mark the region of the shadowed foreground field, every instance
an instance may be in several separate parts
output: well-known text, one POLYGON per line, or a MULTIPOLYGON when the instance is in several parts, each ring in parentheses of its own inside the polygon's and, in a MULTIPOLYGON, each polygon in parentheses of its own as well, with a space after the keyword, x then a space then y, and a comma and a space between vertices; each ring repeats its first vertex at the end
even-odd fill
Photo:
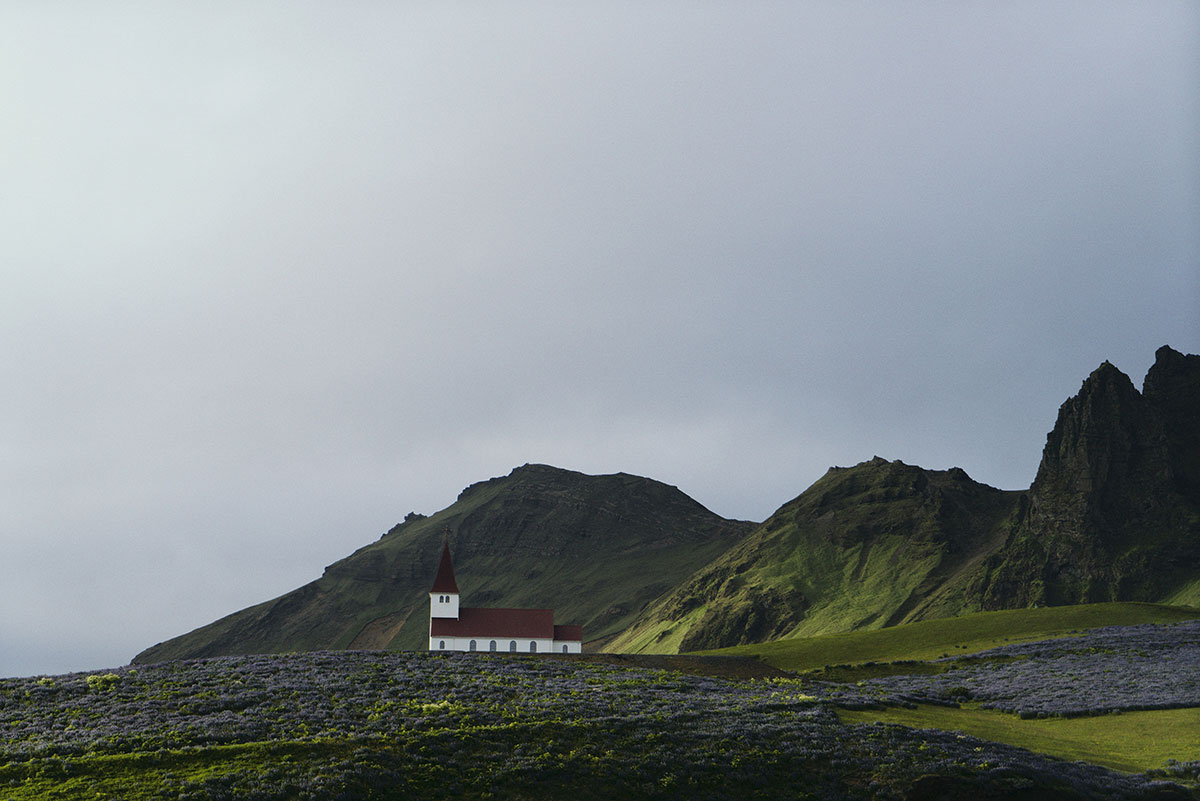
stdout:
POLYGON ((836 705, 864 707, 886 701, 889 691, 776 679, 738 681, 578 661, 472 654, 321 652, 296 655, 232 657, 124 668, 108 672, 0 681, 0 797, 7 799, 61 798, 182 799, 623 798, 779 799, 1032 798, 1195 798, 1189 790, 1148 776, 1120 774, 1092 764, 1065 762, 957 733, 842 722, 836 705))

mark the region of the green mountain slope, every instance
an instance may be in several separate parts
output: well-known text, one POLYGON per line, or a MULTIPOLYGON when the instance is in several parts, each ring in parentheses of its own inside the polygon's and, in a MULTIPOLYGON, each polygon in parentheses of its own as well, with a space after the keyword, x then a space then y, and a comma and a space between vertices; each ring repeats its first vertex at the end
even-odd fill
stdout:
POLYGON ((722 519, 672 486, 625 474, 591 476, 541 465, 526 465, 505 476, 474 484, 463 491, 453 505, 431 516, 412 515, 377 541, 327 568, 320 579, 278 598, 241 611, 141 652, 132 661, 142 663, 203 656, 349 648, 425 648, 428 635, 428 594, 447 529, 465 606, 554 607, 557 621, 583 624, 585 640, 597 644, 625 628, 640 609, 738 542, 754 524, 722 519))
POLYGON ((775 514, 744 541, 647 609, 609 648, 650 653, 698 650, 790 637, 870 629, 973 611, 1113 601, 1195 604, 1200 596, 1200 358, 1162 347, 1140 393, 1126 376, 1106 362, 1084 381, 1079 394, 1064 403, 1047 441, 1037 476, 1028 492, 1003 492, 972 481, 962 470, 931 471, 877 458, 849 469, 835 469, 775 514))
POLYGON ((973 608, 963 586, 973 567, 1005 540, 1021 505, 1022 493, 1001 491, 973 481, 963 470, 933 471, 878 458, 851 468, 833 468, 803 494, 780 509, 745 540, 649 608, 632 627, 611 643, 608 649, 655 653, 696 650, 795 636, 882 627, 925 617, 943 617, 973 608))

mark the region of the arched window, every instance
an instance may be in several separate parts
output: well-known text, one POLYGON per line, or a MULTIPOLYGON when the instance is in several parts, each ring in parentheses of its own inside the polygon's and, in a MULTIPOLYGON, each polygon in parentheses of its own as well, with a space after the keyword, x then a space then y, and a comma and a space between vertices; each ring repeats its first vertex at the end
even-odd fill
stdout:
POLYGON ((566 654, 567 652, 568 654, 568 646, 564 644, 562 647, 562 653, 566 654))
POLYGON ((509 649, 510 652, 517 652, 517 644, 515 640, 511 641, 510 640, 509 649))
POLYGON ((535 641, 531 641, 529 647, 529 651, 534 654, 537 650, 537 646, 535 641))
POLYGON ((497 643, 494 639, 490 641, 489 651, 493 652, 497 650, 497 643))
POLYGON ((441 640, 439 643, 439 649, 440 649, 444 650, 446 646, 445 640, 441 640))
POLYGON ((469 651, 473 652, 477 650, 477 645, 476 640, 472 639, 469 643, 469 651))

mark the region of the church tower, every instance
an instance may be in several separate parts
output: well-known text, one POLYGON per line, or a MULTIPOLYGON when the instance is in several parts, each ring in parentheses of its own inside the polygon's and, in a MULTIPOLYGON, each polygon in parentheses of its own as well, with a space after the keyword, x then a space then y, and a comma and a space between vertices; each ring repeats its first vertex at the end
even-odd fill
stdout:
POLYGON ((431 628, 433 619, 438 618, 449 618, 457 620, 459 618, 460 602, 459 591, 455 580, 448 542, 445 542, 434 582, 430 592, 430 608, 431 628))

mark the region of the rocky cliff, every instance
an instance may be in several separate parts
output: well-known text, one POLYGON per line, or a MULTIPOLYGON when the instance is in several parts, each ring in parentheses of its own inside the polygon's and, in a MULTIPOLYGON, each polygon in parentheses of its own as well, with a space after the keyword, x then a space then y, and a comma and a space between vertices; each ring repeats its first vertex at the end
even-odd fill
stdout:
POLYGON ((1106 361, 1084 381, 1079 394, 1064 403, 1047 441, 1025 513, 1002 548, 988 560, 975 586, 984 607, 990 609, 1117 600, 1160 601, 1194 582, 1200 572, 1200 356, 1185 356, 1163 346, 1139 393, 1128 377, 1106 361))

